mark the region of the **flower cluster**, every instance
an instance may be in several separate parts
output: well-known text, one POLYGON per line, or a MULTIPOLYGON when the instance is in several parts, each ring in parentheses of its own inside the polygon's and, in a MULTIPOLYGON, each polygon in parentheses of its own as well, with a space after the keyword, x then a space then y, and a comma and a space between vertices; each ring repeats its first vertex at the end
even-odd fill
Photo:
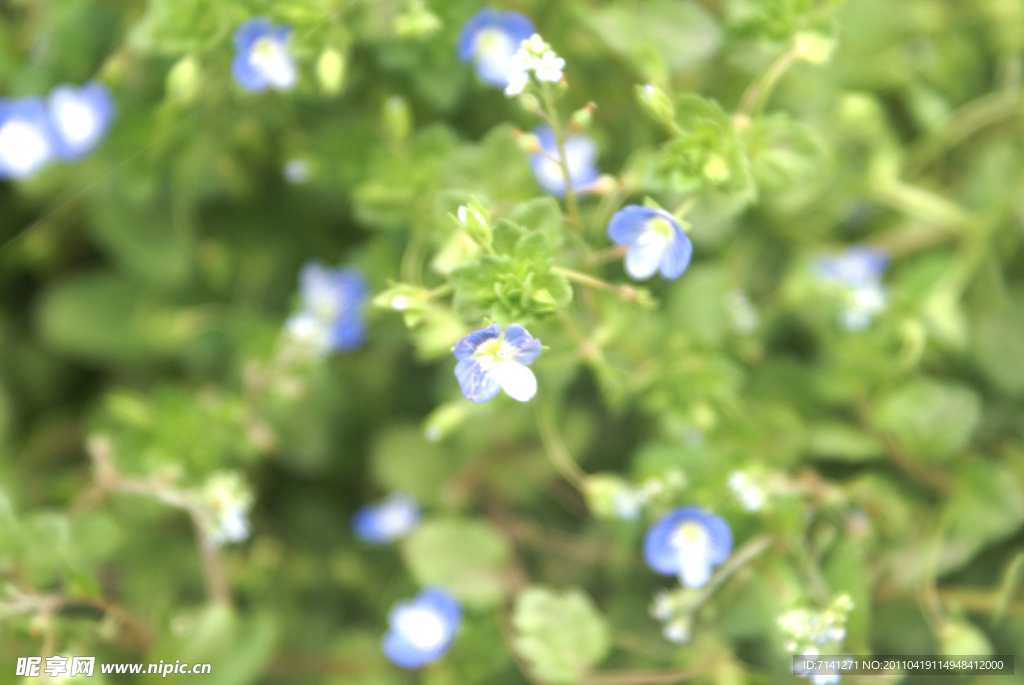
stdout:
POLYGON ((667 279, 676 279, 686 270, 691 260, 693 249, 691 242, 677 219, 665 210, 639 205, 628 205, 612 217, 608 227, 608 236, 616 244, 628 247, 625 260, 626 271, 635 280, 645 280, 658 271, 667 279))
POLYGON ((473 63, 478 78, 483 82, 494 87, 505 88, 510 85, 510 74, 514 71, 513 60, 520 48, 521 44, 535 34, 535 28, 531 20, 523 14, 513 11, 502 12, 491 8, 486 8, 473 15, 464 25, 457 40, 457 54, 460 60, 473 63))
POLYGON ((408 496, 400 494, 394 494, 379 503, 368 505, 357 511, 352 520, 352 530, 357 537, 367 542, 378 544, 390 543, 408 536, 418 527, 421 521, 421 512, 415 500, 408 496))
POLYGON ((880 281, 889 264, 889 256, 879 249, 866 246, 853 246, 837 256, 819 259, 816 264, 819 277, 823 283, 836 289, 843 300, 843 308, 839 315, 839 326, 845 330, 850 331, 863 330, 869 326, 874 316, 884 310, 889 300, 889 292, 880 281))
POLYGON ((55 159, 69 161, 81 158, 93 150, 101 142, 109 127, 115 110, 114 99, 106 85, 93 81, 78 87, 66 84, 54 87, 45 103, 41 98, 0 99, 0 178, 27 178, 55 159))
POLYGON ((730 473, 727 480, 729 489, 745 511, 753 513, 762 510, 768 501, 768 492, 761 480, 748 470, 735 470, 730 473))
MULTIPOLYGON (((545 124, 535 129, 532 133, 537 142, 538 150, 530 155, 530 166, 538 183, 544 191, 560 197, 565 195, 566 189, 561 164, 561 156, 554 133, 551 127, 545 124)), ((589 136, 578 134, 567 137, 564 144, 566 159, 570 182, 573 191, 578 193, 590 191, 601 176, 595 164, 597 156, 597 145, 589 136)))
POLYGON ((615 474, 601 473, 591 475, 587 478, 584 491, 591 511, 596 516, 609 519, 634 520, 638 518, 642 510, 659 497, 677 492, 685 487, 687 482, 685 474, 677 469, 671 469, 662 478, 650 477, 639 485, 633 485, 615 474))
POLYGON ((531 80, 531 76, 539 82, 558 83, 562 80, 565 63, 538 34, 534 34, 524 41, 511 60, 511 69, 507 77, 508 84, 505 89, 505 94, 511 98, 522 93, 531 80))
POLYGON ((291 27, 275 25, 265 18, 257 17, 243 22, 236 30, 234 36, 235 56, 232 63, 232 73, 237 83, 244 89, 251 92, 260 92, 270 89, 281 91, 291 90, 297 82, 297 71, 289 47, 289 39, 292 31, 291 27))
POLYGON ((211 515, 207 528, 207 541, 216 545, 239 542, 249 537, 250 529, 248 517, 253 501, 252 492, 239 474, 232 472, 219 472, 212 475, 207 481, 203 489, 202 498, 211 515))
POLYGON ((462 391, 466 398, 476 403, 486 402, 494 398, 503 389, 511 398, 524 402, 530 400, 537 392, 537 383, 533 372, 527 367, 540 355, 542 348, 540 341, 534 338, 520 324, 511 324, 503 331, 499 324, 492 324, 486 328, 475 331, 458 342, 452 351, 458 362, 455 368, 455 375, 462 391))
POLYGON ((315 261, 306 264, 301 270, 300 279, 302 310, 292 315, 286 323, 285 334, 291 343, 307 351, 312 358, 320 358, 332 351, 345 351, 354 349, 361 345, 365 335, 362 309, 368 294, 368 286, 363 276, 356 269, 346 268, 329 269, 321 263, 315 261))
MULTIPOLYGON (((787 639, 786 647, 788 651, 812 658, 823 652, 837 654, 846 635, 845 627, 848 616, 854 605, 849 595, 844 594, 837 597, 825 611, 816 611, 805 609, 794 609, 778 617, 778 624, 787 639)), ((840 681, 839 674, 819 674, 811 677, 814 685, 832 685, 840 681)))

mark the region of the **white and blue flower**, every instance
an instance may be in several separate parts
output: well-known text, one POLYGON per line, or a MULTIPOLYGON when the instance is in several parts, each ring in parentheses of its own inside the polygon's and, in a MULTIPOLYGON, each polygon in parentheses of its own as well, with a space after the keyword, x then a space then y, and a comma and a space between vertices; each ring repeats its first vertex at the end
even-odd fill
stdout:
POLYGON ((66 84, 55 87, 51 92, 48 99, 48 108, 49 120, 57 142, 57 154, 65 160, 77 159, 87 154, 97 147, 107 132, 115 112, 115 102, 109 88, 101 82, 93 81, 78 87, 66 84))
POLYGON ((517 70, 513 67, 513 58, 519 50, 523 41, 529 39, 536 31, 530 19, 521 13, 513 11, 502 12, 492 8, 485 8, 474 15, 465 23, 458 38, 457 53, 460 60, 467 62, 472 61, 477 75, 482 82, 495 87, 504 88, 508 87, 510 74, 517 70))
POLYGON ((493 324, 486 328, 475 331, 458 342, 453 351, 458 363, 455 368, 455 375, 462 391, 466 398, 476 403, 482 403, 493 399, 502 389, 515 400, 526 402, 536 394, 537 384, 534 374, 528 367, 542 352, 540 340, 533 338, 520 324, 510 324, 503 333, 500 324, 493 324))
POLYGON ((352 268, 331 269, 316 261, 305 264, 300 274, 300 287, 303 310, 291 316, 286 324, 286 335, 295 344, 308 348, 313 356, 318 357, 333 351, 346 351, 360 347, 365 337, 365 327, 363 319, 363 307, 368 294, 368 286, 362 274, 352 268))
POLYGON ((381 502, 365 506, 356 512, 352 520, 352 529, 357 538, 375 544, 386 544, 406 537, 418 527, 421 521, 421 512, 415 500, 403 494, 393 494, 381 502))
POLYGON ((730 555, 733 543, 731 530, 725 520, 699 507, 689 506, 674 509, 660 519, 647 530, 643 551, 646 562, 655 571, 662 575, 677 575, 684 586, 698 589, 707 583, 714 567, 724 562, 730 555))
POLYGON ((289 38, 292 31, 291 27, 275 25, 263 17, 256 17, 246 21, 237 28, 234 35, 234 43, 236 52, 232 65, 232 72, 236 81, 243 89, 253 92, 260 92, 270 88, 280 91, 292 90, 297 80, 297 71, 288 44, 289 38))
POLYGON ((382 648, 385 655, 391 662, 403 668, 414 669, 435 661, 445 654, 454 640, 461 624, 462 612, 459 601, 444 589, 435 587, 422 590, 413 600, 397 603, 390 612, 388 618, 390 629, 383 639, 382 648))
POLYGON ((633 279, 642 280, 648 278, 658 271, 667 279, 676 279, 688 268, 693 252, 692 243, 676 219, 667 211, 639 205, 628 205, 612 217, 608 227, 608 236, 616 244, 629 247, 625 260, 626 271, 633 279))
POLYGON ((839 326, 845 330, 854 331, 866 329, 874 317, 885 309, 889 299, 889 293, 880 280, 890 262, 889 256, 880 249, 861 245, 851 247, 835 257, 820 258, 816 264, 819 277, 825 284, 837 287, 844 300, 844 307, 839 314, 839 326))
POLYGON ((22 99, 0 99, 0 179, 10 177, 20 179, 29 177, 53 159, 57 152, 57 144, 43 101, 38 98, 24 98, 22 99))
MULTIPOLYGON (((532 131, 540 146, 541 152, 530 155, 531 168, 538 183, 544 191, 560 197, 565 195, 565 182, 560 163, 561 158, 554 133, 549 125, 543 125, 532 131)), ((576 192, 586 192, 599 179, 600 172, 594 163, 597 157, 597 145, 589 136, 578 134, 566 138, 565 145, 566 158, 572 189, 576 192)))
POLYGON ((253 503, 252 491, 241 476, 234 472, 217 472, 210 477, 203 490, 203 498, 210 515, 210 519, 207 524, 207 540, 210 544, 217 545, 241 542, 249 536, 250 530, 248 515, 253 503))

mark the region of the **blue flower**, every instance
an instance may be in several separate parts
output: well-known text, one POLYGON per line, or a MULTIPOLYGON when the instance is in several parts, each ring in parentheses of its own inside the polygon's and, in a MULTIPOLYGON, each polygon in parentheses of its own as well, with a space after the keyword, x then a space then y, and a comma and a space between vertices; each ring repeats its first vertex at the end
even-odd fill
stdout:
POLYGON ((291 55, 288 49, 288 40, 292 31, 291 27, 274 25, 265 18, 257 17, 248 20, 239 26, 234 35, 234 43, 236 52, 232 65, 232 72, 237 82, 243 89, 253 92, 259 92, 271 88, 281 91, 293 89, 297 79, 297 72, 291 55))
POLYGON ((667 279, 677 279, 687 268, 691 260, 693 249, 691 241, 673 216, 664 210, 638 205, 628 205, 612 217, 608 227, 608 237, 617 244, 629 247, 625 260, 626 271, 633 279, 642 280, 648 278, 658 271, 667 279))
MULTIPOLYGON (((560 197, 565 195, 565 183, 560 164, 560 156, 555 136, 549 125, 542 125, 533 131, 543 152, 530 155, 530 165, 538 183, 544 191, 560 197)), ((585 192, 599 179, 600 172, 595 165, 597 154, 597 144, 586 135, 574 135, 565 140, 565 149, 572 189, 577 192, 585 192)))
POLYGON ((51 92, 48 99, 49 120, 58 144, 57 153, 66 160, 77 159, 92 151, 102 140, 108 129, 115 111, 114 99, 108 87, 103 83, 92 81, 78 88, 65 84, 55 87, 51 92))
POLYGON ((421 520, 420 510, 415 500, 405 495, 394 494, 379 503, 366 506, 357 511, 352 520, 352 528, 355 535, 364 541, 376 544, 386 544, 405 537, 418 527, 421 520))
POLYGON ((0 179, 11 177, 20 179, 30 176, 51 160, 56 153, 57 144, 43 102, 38 98, 25 98, 16 100, 0 99, 0 179))
POLYGON ((647 563, 654 571, 664 575, 677 575, 685 586, 695 588, 703 586, 710 579, 712 568, 722 563, 729 557, 733 544, 731 530, 725 520, 699 507, 689 506, 674 509, 660 519, 648 529, 644 542, 644 556, 647 563))
POLYGON ((458 38, 457 53, 460 60, 474 63, 475 70, 480 80, 489 85, 504 89, 509 84, 509 75, 513 70, 512 58, 519 50, 522 42, 530 38, 535 32, 534 25, 528 17, 516 11, 501 12, 493 8, 486 8, 478 12, 465 23, 458 38))
POLYGON ((386 657, 396 665, 409 669, 418 668, 436 660, 445 654, 455 637, 461 624, 462 612, 459 602, 446 590, 439 588, 425 588, 411 601, 397 603, 390 612, 388 618, 390 629, 383 639, 382 648, 386 657))
POLYGON ((874 316, 884 310, 890 297, 888 291, 882 283, 881 278, 889 264, 889 256, 881 250, 867 246, 852 246, 838 256, 819 259, 816 264, 819 277, 827 284, 838 286, 846 304, 839 314, 839 326, 845 330, 852 331, 863 330, 870 324, 874 316))
POLYGON ((542 352, 540 340, 533 338, 520 324, 511 324, 502 335, 502 327, 496 323, 486 328, 475 331, 458 342, 453 351, 458 363, 455 368, 455 374, 464 396, 477 404, 494 399, 500 388, 515 400, 526 402, 535 395, 537 388, 536 378, 531 370, 527 368, 542 352))
POLYGON ((289 318, 286 327, 286 334, 296 343, 308 347, 315 356, 322 356, 331 351, 343 351, 355 349, 361 345, 365 335, 362 308, 368 294, 368 286, 363 276, 353 268, 330 269, 321 263, 315 261, 305 264, 300 274, 300 286, 303 310, 289 318))
POLYGON ((857 245, 847 249, 838 256, 821 258, 817 263, 819 273, 824 280, 841 283, 852 288, 858 288, 878 283, 889 265, 890 258, 884 251, 869 246, 857 245))

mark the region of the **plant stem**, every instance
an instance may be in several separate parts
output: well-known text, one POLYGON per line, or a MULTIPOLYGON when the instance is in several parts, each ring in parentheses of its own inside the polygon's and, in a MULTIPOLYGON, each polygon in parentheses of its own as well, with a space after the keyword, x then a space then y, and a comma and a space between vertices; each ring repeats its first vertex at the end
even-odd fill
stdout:
POLYGON ((561 170, 565 188, 565 198, 571 227, 582 240, 584 236, 583 227, 580 217, 576 195, 572 184, 566 152, 564 132, 555 105, 551 85, 545 82, 542 89, 542 94, 544 105, 556 142, 559 158, 559 166, 561 170))
POLYGON ((614 293, 618 295, 624 300, 628 302, 637 302, 637 290, 630 286, 618 286, 580 272, 553 265, 551 272, 561 275, 573 282, 590 287, 614 293))
POLYGON ((741 98, 737 111, 737 115, 742 115, 749 118, 759 115, 764 109, 777 82, 794 63, 797 59, 795 49, 791 47, 781 54, 772 64, 762 77, 750 84, 741 98))
POLYGON ((536 412, 539 436, 547 454, 561 475, 570 483, 583 493, 587 475, 578 465, 572 457, 561 436, 554 419, 553 412, 550 408, 544 409, 538 403, 536 412))

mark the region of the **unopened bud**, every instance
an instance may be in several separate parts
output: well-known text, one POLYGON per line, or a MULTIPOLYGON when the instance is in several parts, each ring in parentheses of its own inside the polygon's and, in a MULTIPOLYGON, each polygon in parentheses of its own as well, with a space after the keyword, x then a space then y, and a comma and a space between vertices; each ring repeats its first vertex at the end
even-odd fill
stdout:
POLYGON ((168 72, 166 80, 166 94, 172 99, 178 102, 186 104, 195 99, 198 94, 199 86, 199 62, 193 55, 187 55, 176 62, 168 72))
POLYGON ((812 64, 821 65, 830 61, 836 46, 836 40, 815 33, 804 32, 796 34, 794 38, 793 51, 797 58, 812 64))
POLYGON ((593 113, 596 109, 596 105, 592 102, 586 106, 574 112, 570 120, 570 132, 582 131, 587 129, 592 124, 593 118, 593 113))
POLYGON ((343 88, 346 64, 344 55, 337 48, 330 47, 322 52, 316 64, 316 74, 321 90, 325 95, 332 96, 339 94, 343 88))
POLYGON ((639 104, 657 121, 666 125, 675 121, 675 108, 668 96, 661 90, 652 84, 636 87, 636 94, 639 104))
POLYGON ((484 209, 476 202, 472 200, 468 206, 459 206, 456 215, 449 215, 464 232, 476 243, 485 249, 491 245, 492 233, 484 209))
POLYGON ((537 154, 542 152, 543 150, 539 140, 534 134, 517 132, 516 139, 522 149, 529 154, 537 154))
POLYGON ((518 96, 518 99, 521 107, 526 111, 532 114, 541 115, 543 112, 541 105, 537 97, 531 93, 524 92, 518 96))
POLYGON ((392 96, 385 101, 383 107, 383 118, 386 132, 391 141, 397 144, 403 144, 408 137, 412 126, 412 117, 407 102, 401 96, 392 96))

